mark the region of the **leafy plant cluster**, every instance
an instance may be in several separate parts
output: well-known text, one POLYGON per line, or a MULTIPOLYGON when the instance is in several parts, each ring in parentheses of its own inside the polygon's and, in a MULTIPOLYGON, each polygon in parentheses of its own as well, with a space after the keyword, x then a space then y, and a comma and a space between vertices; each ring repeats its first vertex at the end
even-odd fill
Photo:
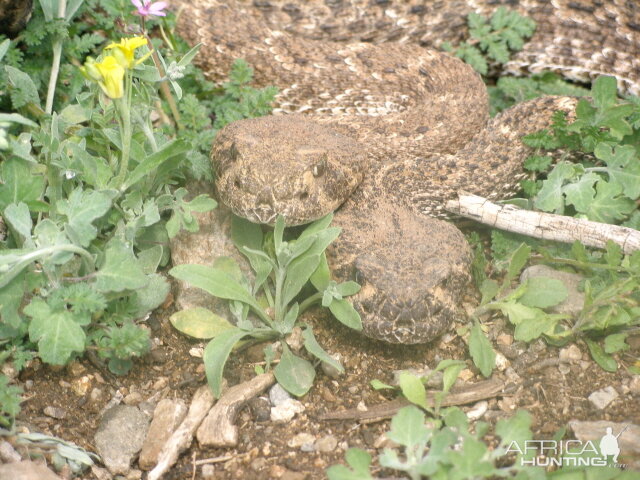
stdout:
POLYGON ((538 149, 538 153, 527 160, 525 166, 530 172, 545 173, 546 179, 537 181, 529 180, 523 183, 524 192, 532 199, 532 206, 543 211, 575 216, 605 223, 618 223, 635 228, 640 227, 640 215, 636 202, 640 195, 640 102, 636 99, 618 101, 615 77, 601 76, 594 82, 591 91, 591 99, 583 98, 577 103, 575 120, 569 121, 563 113, 557 111, 551 128, 524 137, 525 143, 538 149), (548 151, 562 149, 566 156, 554 164, 548 151), (582 158, 580 163, 569 161, 568 156, 582 158))
MULTIPOLYGON (((393 418, 390 431, 385 435, 399 446, 384 449, 378 460, 381 467, 402 472, 412 480, 427 478, 435 480, 467 480, 487 478, 515 478, 521 480, 538 480, 558 478, 586 479, 591 478, 631 480, 638 474, 613 467, 591 466, 564 466, 552 472, 546 472, 544 468, 522 464, 521 460, 531 460, 537 453, 532 449, 515 454, 512 445, 524 446, 526 441, 533 439, 530 415, 525 411, 519 411, 510 418, 499 420, 491 433, 489 423, 479 421, 470 426, 466 414, 456 407, 446 409, 439 418, 425 422, 425 414, 415 406, 403 407, 393 418), (500 438, 492 449, 488 444, 487 437, 500 438)), ((327 470, 328 480, 371 480, 375 478, 371 472, 372 456, 364 450, 352 447, 346 453, 345 458, 348 465, 334 465, 327 470)), ((560 441, 564 434, 562 429, 553 440, 560 441)))
MULTIPOLYGON (((317 304, 329 309, 337 319, 347 326, 359 330, 363 329, 359 315, 345 297, 358 293, 360 286, 354 282, 335 283, 331 278, 324 251, 339 234, 340 228, 329 226, 333 215, 328 215, 306 227, 297 238, 285 237, 284 218, 278 217, 273 232, 264 235, 260 226, 239 218, 233 219, 232 236, 234 244, 250 263, 254 278, 250 281, 232 257, 220 257, 212 267, 201 265, 180 265, 169 270, 171 275, 203 290, 216 297, 229 300, 229 308, 235 320, 235 325, 205 309, 181 311, 172 318, 174 325, 185 333, 202 338, 212 338, 205 349, 203 357, 208 381, 215 395, 220 397, 224 366, 233 348, 246 339, 257 341, 279 340, 282 352, 279 362, 273 371, 278 382, 289 392, 298 396, 304 395, 313 385, 315 370, 312 363, 292 352, 284 339, 292 333, 295 327, 301 327, 304 346, 308 354, 340 371, 344 370, 340 363, 330 356, 318 343, 310 325, 299 324, 299 316, 310 307, 317 304), (305 287, 309 281, 317 291, 305 297, 305 287)), ((270 345, 265 351, 268 365, 273 359, 274 352, 270 345)))
POLYGON ((531 19, 521 15, 517 12, 501 6, 488 18, 474 12, 470 13, 467 18, 470 40, 453 47, 448 41, 440 46, 466 62, 482 75, 488 75, 490 60, 503 65, 509 61, 510 53, 522 49, 526 40, 535 32, 535 22, 531 19))
MULTIPOLYGON (((216 202, 204 195, 188 200, 188 190, 180 186, 190 178, 205 177, 210 171, 207 156, 211 139, 227 119, 266 113, 274 89, 254 90, 246 84, 252 79, 252 71, 242 60, 234 65, 229 82, 214 90, 218 99, 199 100, 211 91, 210 83, 200 83, 204 76, 190 63, 198 48, 187 51, 185 43, 168 30, 175 21, 170 14, 165 24, 153 19, 146 26, 158 25, 160 38, 154 38, 154 66, 147 57, 153 52, 145 46, 127 48, 125 41, 102 51, 108 40, 118 40, 125 30, 144 33, 133 22, 131 3, 120 0, 67 1, 67 17, 50 20, 37 3, 33 20, 15 40, 0 39, 0 109, 11 113, 0 113, 0 211, 6 235, 0 237, 0 332, 1 358, 19 370, 34 354, 49 364, 63 364, 90 348, 107 361, 112 372, 125 373, 132 367, 132 360, 149 349, 149 333, 138 322, 164 301, 170 285, 157 270, 169 262, 168 241, 181 230, 197 231, 198 224, 192 213, 213 209, 216 202), (87 53, 103 59, 118 49, 132 54, 123 82, 124 98, 110 96, 98 81, 87 82, 79 70, 87 53), (59 47, 60 72, 52 90, 46 86, 59 47), (218 115, 212 119, 207 109, 210 102, 217 102, 218 115), (45 113, 44 98, 54 98, 52 114, 45 113), (170 103, 177 101, 182 118, 174 117, 170 103), (165 85, 171 96, 158 95, 165 85)), ((4 387, 0 405, 2 422, 6 424, 17 412, 16 390, 4 387)), ((57 12, 57 1, 40 3, 57 12)))

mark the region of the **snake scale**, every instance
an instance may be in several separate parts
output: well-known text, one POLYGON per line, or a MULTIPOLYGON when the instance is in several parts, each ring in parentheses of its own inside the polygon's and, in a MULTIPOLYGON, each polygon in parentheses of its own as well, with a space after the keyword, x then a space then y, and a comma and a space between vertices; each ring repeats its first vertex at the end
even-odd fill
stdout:
POLYGON ((431 341, 447 329, 459 313, 459 302, 470 277, 471 251, 461 232, 453 225, 435 217, 444 217, 443 204, 461 190, 496 199, 512 194, 522 176, 522 164, 530 150, 520 142, 522 135, 549 126, 553 111, 573 112, 577 100, 569 97, 543 97, 518 104, 489 120, 487 91, 480 77, 461 61, 436 49, 442 41, 458 41, 466 36, 466 15, 472 11, 490 15, 501 3, 530 16, 537 22, 536 33, 506 67, 512 73, 554 70, 573 80, 587 81, 601 74, 616 75, 620 92, 640 92, 640 9, 634 1, 394 0, 227 1, 201 0, 183 3, 178 29, 190 41, 204 44, 197 61, 212 80, 224 80, 235 58, 244 58, 254 69, 258 85, 276 85, 280 90, 273 116, 235 122, 222 129, 214 142, 211 157, 216 176, 214 195, 235 213, 257 223, 272 223, 280 213, 290 225, 304 224, 337 209, 335 220, 343 232, 328 253, 334 275, 341 280, 356 279, 363 289, 351 299, 362 317, 365 335, 392 343, 421 343, 431 341))

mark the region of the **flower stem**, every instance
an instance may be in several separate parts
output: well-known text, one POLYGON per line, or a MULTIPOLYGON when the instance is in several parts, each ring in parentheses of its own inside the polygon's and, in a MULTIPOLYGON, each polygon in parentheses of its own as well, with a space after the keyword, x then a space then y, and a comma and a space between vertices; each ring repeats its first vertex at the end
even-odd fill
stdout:
POLYGON ((128 168, 132 132, 131 129, 131 117, 130 112, 132 83, 130 71, 126 77, 125 95, 121 98, 115 100, 120 119, 120 129, 122 145, 122 153, 120 162, 119 171, 116 181, 116 188, 120 189, 124 183, 128 168))
MULTIPOLYGON (((53 109, 53 104, 60 65, 63 42, 61 38, 57 37, 53 44, 53 58, 48 87, 45 107, 45 111, 47 114, 51 114, 53 109)), ((66 12, 66 0, 59 0, 58 7, 57 18, 64 19, 66 12)))

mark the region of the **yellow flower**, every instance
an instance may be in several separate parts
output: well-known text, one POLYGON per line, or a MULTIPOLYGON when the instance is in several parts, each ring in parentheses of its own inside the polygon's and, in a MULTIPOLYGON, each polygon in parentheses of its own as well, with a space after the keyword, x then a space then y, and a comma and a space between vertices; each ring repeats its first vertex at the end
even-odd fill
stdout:
POLYGON ((130 38, 124 38, 118 43, 112 43, 104 49, 114 49, 113 55, 119 62, 123 68, 132 68, 145 60, 151 53, 151 51, 136 61, 135 58, 135 50, 140 47, 147 45, 147 40, 141 36, 137 36, 130 38))
POLYGON ((100 86, 106 95, 113 99, 115 99, 123 97, 124 91, 123 82, 125 70, 114 56, 108 55, 101 62, 93 64, 102 77, 98 82, 100 86))

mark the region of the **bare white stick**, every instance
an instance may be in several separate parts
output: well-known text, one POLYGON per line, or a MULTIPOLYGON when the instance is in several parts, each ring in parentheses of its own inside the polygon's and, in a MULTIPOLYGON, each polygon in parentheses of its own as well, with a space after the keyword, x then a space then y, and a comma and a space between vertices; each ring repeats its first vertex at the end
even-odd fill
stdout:
POLYGON ((592 221, 548 213, 524 210, 511 205, 498 205, 482 197, 464 193, 460 193, 458 200, 449 200, 444 208, 448 211, 500 229, 533 237, 568 243, 572 243, 577 240, 587 246, 602 248, 606 246, 607 241, 612 241, 621 247, 626 255, 640 249, 640 231, 630 228, 600 223, 592 221))
POLYGON ((147 477, 150 480, 158 480, 174 465, 177 460, 180 453, 188 448, 192 441, 194 433, 214 403, 215 400, 208 385, 204 385, 198 389, 194 395, 192 402, 186 417, 178 428, 169 439, 160 453, 157 464, 147 477))

